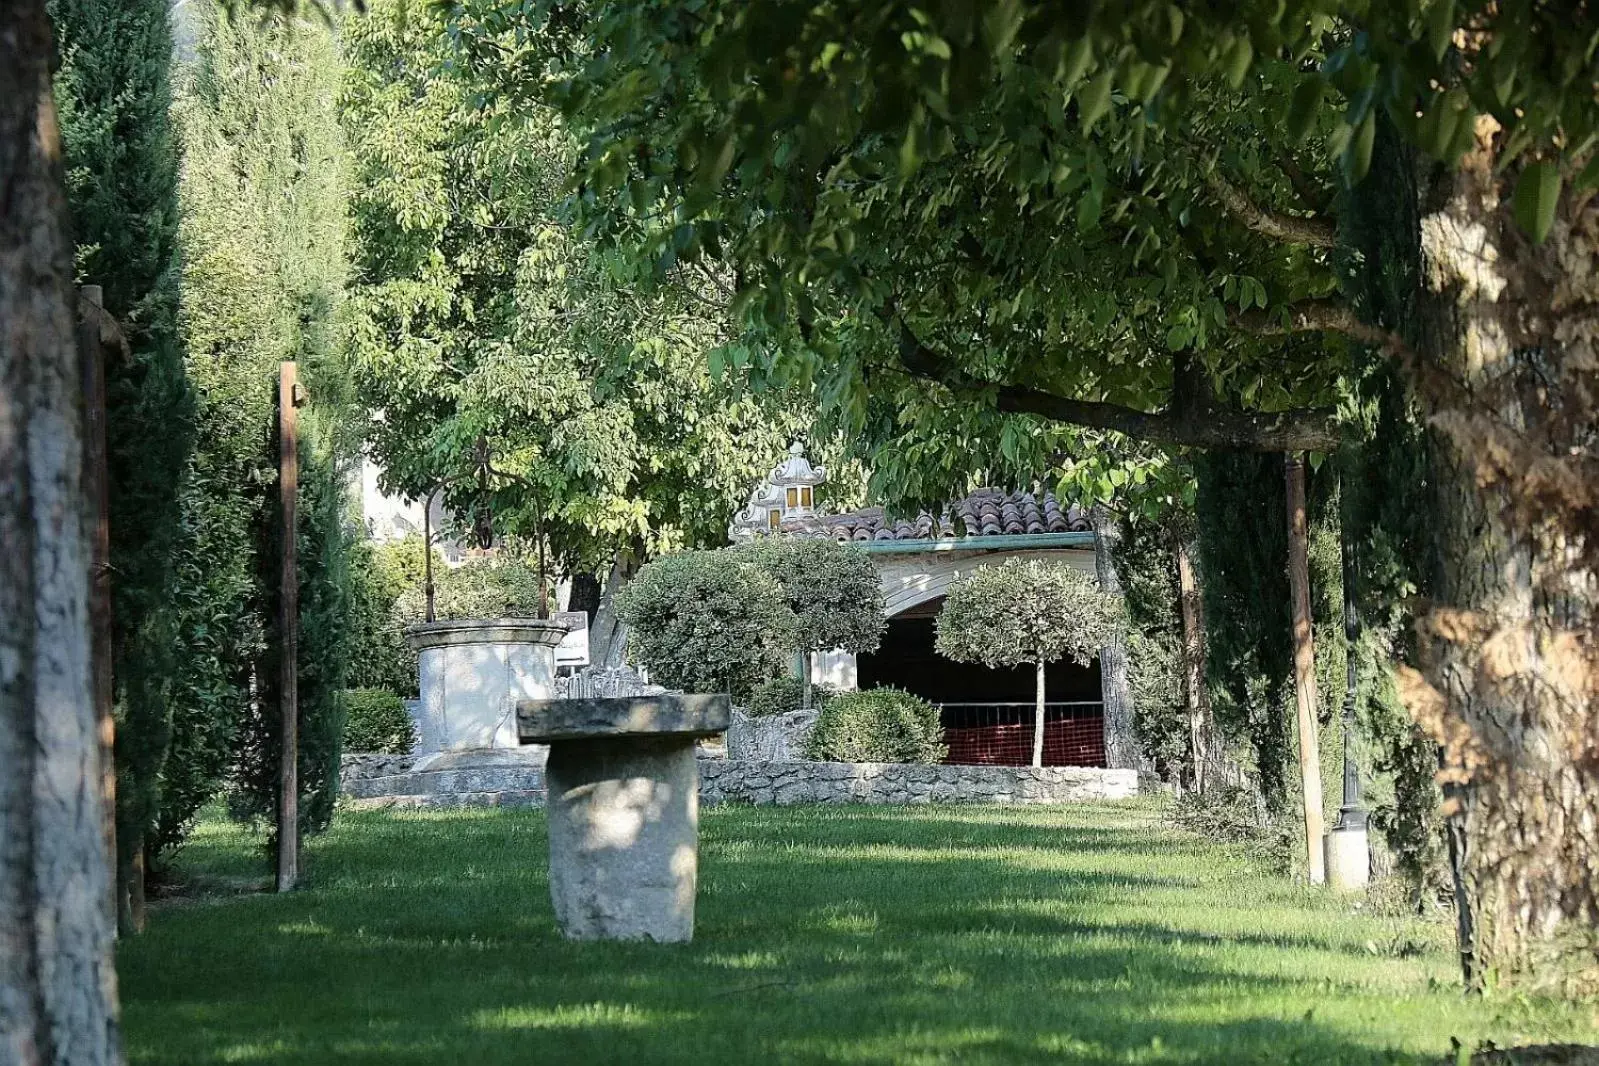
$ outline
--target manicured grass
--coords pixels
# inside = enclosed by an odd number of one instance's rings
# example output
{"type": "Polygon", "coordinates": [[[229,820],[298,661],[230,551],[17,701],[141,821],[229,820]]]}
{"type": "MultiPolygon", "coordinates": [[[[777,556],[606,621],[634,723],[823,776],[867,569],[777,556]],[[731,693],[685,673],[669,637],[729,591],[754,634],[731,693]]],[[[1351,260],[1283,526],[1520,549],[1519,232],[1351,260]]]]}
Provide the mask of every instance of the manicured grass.
{"type": "Polygon", "coordinates": [[[546,890],[544,821],[540,812],[341,813],[333,831],[308,845],[308,888],[286,897],[237,891],[262,877],[258,842],[215,820],[205,822],[181,862],[199,895],[159,906],[145,935],[123,945],[120,964],[130,1058],[136,1063],[405,1064],[660,1063],[1439,1063],[1456,1037],[1465,1045],[1594,1039],[1592,1010],[1508,997],[1469,1001],[1459,994],[1445,925],[1359,915],[1349,904],[1259,873],[1235,853],[1163,827],[1157,808],[1141,803],[1047,808],[717,808],[703,812],[698,936],[691,946],[567,943],[556,932],[546,890]]]}

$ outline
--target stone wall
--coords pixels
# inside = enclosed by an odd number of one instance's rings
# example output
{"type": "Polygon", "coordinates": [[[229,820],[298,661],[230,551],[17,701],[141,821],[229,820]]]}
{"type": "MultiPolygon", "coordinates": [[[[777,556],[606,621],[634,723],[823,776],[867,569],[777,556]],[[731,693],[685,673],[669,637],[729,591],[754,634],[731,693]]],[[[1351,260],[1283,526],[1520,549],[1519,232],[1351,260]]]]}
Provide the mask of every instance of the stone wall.
{"type": "MultiPolygon", "coordinates": [[[[802,803],[857,803],[882,804],[959,803],[1028,804],[1122,799],[1138,794],[1139,782],[1136,771],[1062,767],[1039,768],[809,762],[803,761],[767,762],[707,757],[700,754],[701,801],[788,805],[802,803]]],[[[475,759],[429,765],[409,756],[354,754],[344,756],[343,789],[346,798],[357,803],[412,807],[444,807],[534,805],[542,802],[544,785],[540,752],[497,752],[493,761],[475,759]]]]}
{"type": "Polygon", "coordinates": [[[408,772],[419,757],[409,754],[402,755],[378,753],[346,753],[341,756],[340,775],[341,783],[347,792],[350,782],[372,778],[396,776],[408,772]]]}
{"type": "Polygon", "coordinates": [[[729,759],[700,761],[702,801],[785,805],[805,803],[913,804],[943,802],[1029,804],[1093,801],[1131,798],[1139,793],[1137,771],[1068,767],[1011,767],[810,762],[764,762],[729,759]]]}

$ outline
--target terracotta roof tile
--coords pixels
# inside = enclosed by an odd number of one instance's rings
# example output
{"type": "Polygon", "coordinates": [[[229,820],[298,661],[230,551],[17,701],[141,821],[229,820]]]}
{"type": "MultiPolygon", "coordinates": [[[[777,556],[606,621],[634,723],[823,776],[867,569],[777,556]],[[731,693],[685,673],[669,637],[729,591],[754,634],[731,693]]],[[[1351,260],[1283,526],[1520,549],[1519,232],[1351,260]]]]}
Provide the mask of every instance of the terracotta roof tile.
{"type": "Polygon", "coordinates": [[[783,524],[782,532],[799,535],[826,536],[848,543],[989,537],[1089,531],[1091,527],[1087,514],[1074,506],[1063,509],[1052,493],[1045,492],[1041,498],[1029,492],[1005,493],[996,489],[981,489],[950,505],[943,514],[935,515],[924,512],[912,518],[888,518],[881,507],[871,507],[832,516],[823,516],[783,524]]]}

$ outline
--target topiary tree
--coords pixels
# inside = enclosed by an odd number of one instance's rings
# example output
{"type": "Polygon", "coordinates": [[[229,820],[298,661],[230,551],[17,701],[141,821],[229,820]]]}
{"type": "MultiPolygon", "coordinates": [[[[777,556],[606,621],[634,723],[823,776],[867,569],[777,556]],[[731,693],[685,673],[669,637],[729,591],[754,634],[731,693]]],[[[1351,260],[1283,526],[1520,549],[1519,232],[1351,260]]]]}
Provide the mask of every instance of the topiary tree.
{"type": "Polygon", "coordinates": [[[820,712],[806,743],[806,754],[813,759],[845,762],[940,763],[948,752],[943,742],[939,711],[931,703],[891,686],[859,692],[845,693],[830,699],[820,712]]]}
{"type": "Polygon", "coordinates": [[[799,624],[776,578],[745,554],[735,551],[678,552],[646,564],[617,597],[617,613],[629,628],[629,653],[649,670],[653,680],[669,687],[705,692],[728,692],[737,700],[745,700],[757,685],[781,669],[796,645],[799,624]]]}
{"type": "MultiPolygon", "coordinates": [[[[752,692],[747,710],[748,714],[755,717],[771,716],[791,712],[801,707],[805,697],[805,682],[799,677],[789,674],[783,674],[769,679],[758,686],[752,692]]],[[[839,694],[837,689],[824,685],[813,688],[811,692],[812,700],[818,707],[839,694]]]]}
{"type": "Polygon", "coordinates": [[[754,560],[777,580],[797,621],[797,645],[802,654],[802,708],[809,709],[812,703],[811,654],[837,648],[854,653],[875,651],[887,626],[877,571],[863,550],[828,539],[807,539],[788,537],[763,537],[737,549],[754,560]]]}
{"type": "Polygon", "coordinates": [[[1041,766],[1044,731],[1045,665],[1065,657],[1086,666],[1115,626],[1121,625],[1121,607],[1115,598],[1103,593],[1094,579],[1070,566],[1012,558],[997,566],[983,566],[955,580],[936,620],[936,649],[955,661],[980,663],[993,668],[1034,664],[1037,674],[1035,723],[1032,766],[1041,766]]]}

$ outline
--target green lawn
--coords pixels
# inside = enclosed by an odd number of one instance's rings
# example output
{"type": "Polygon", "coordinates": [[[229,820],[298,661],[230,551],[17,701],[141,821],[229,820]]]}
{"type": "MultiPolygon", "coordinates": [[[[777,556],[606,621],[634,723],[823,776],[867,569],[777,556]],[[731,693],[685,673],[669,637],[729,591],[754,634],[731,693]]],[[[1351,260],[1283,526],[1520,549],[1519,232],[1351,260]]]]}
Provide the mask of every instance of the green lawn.
{"type": "Polygon", "coordinates": [[[120,964],[129,1052],[134,1063],[406,1064],[655,1063],[1435,1063],[1448,1056],[1451,1036],[1466,1044],[1594,1040],[1592,1011],[1503,996],[1470,1002],[1459,995],[1445,925],[1361,916],[1339,901],[1255,872],[1237,854],[1164,827],[1151,804],[1039,808],[717,808],[703,812],[698,937],[691,946],[567,943],[556,932],[546,890],[544,821],[540,812],[347,813],[307,850],[308,888],[286,897],[242,891],[261,881],[259,842],[208,819],[181,858],[193,895],[159,906],[145,935],[123,945],[120,964]]]}

